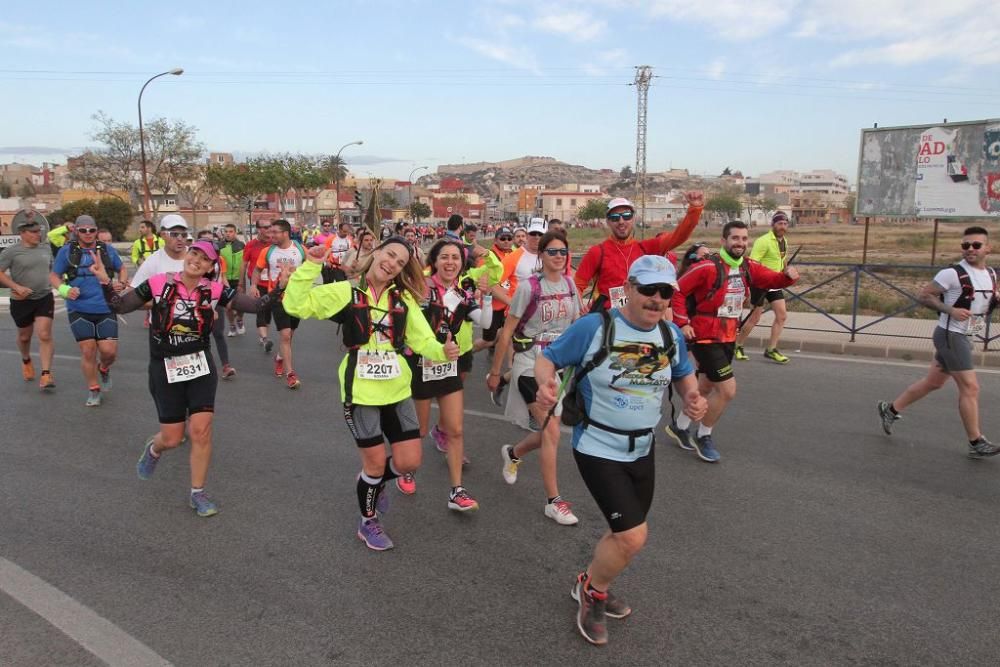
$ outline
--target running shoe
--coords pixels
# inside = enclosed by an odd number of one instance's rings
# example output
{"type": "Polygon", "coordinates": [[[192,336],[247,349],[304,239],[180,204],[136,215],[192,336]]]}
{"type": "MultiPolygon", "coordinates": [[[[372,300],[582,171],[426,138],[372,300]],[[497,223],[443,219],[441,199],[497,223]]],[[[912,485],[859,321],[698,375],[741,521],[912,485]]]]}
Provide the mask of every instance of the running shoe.
{"type": "Polygon", "coordinates": [[[97,407],[101,405],[102,399],[100,389],[90,389],[88,393],[88,397],[85,403],[86,407],[97,407]]]}
{"type": "Polygon", "coordinates": [[[137,472],[140,479],[147,480],[151,478],[155,471],[156,466],[161,457],[154,457],[151,453],[151,451],[155,436],[151,436],[145,443],[142,454],[137,464],[137,472]]]}
{"type": "Polygon", "coordinates": [[[982,435],[975,443],[969,443],[970,450],[967,456],[972,459],[980,459],[996,455],[1000,452],[1000,448],[995,445],[982,435]]]}
{"type": "Polygon", "coordinates": [[[228,329],[227,333],[227,337],[235,337],[237,334],[237,330],[235,325],[231,324],[228,329]]]}
{"type": "Polygon", "coordinates": [[[385,486],[384,482],[379,486],[375,509],[378,515],[384,515],[388,512],[390,503],[389,494],[385,492],[385,486]]]}
{"type": "Polygon", "coordinates": [[[431,430],[430,434],[435,444],[436,449],[441,453],[446,455],[448,451],[448,443],[446,434],[435,424],[431,430]]]}
{"type": "Polygon", "coordinates": [[[264,339],[264,350],[265,354],[270,354],[273,348],[273,342],[268,339],[264,339]]]}
{"type": "Polygon", "coordinates": [[[694,440],[694,448],[699,458],[706,462],[715,463],[719,461],[721,457],[719,453],[715,448],[711,434],[699,436],[694,440]]]}
{"type": "Polygon", "coordinates": [[[276,377],[280,377],[284,376],[284,370],[283,359],[276,356],[274,359],[274,373],[276,377]]]}
{"type": "Polygon", "coordinates": [[[777,348],[770,348],[765,350],[764,355],[767,358],[777,363],[782,364],[788,363],[790,359],[786,356],[779,352],[777,348]]]}
{"type": "Polygon", "coordinates": [[[55,389],[56,385],[54,381],[54,378],[51,372],[43,372],[40,377],[40,381],[39,386],[42,391],[50,391],[55,389]]]}
{"type": "Polygon", "coordinates": [[[287,376],[287,385],[289,389],[294,390],[298,388],[301,384],[300,380],[298,379],[297,375],[294,371],[290,371],[287,376]]]}
{"type": "Polygon", "coordinates": [[[449,495],[448,508],[455,511],[464,512],[472,510],[477,510],[479,507],[478,503],[468,492],[464,487],[458,487],[449,495]]]}
{"type": "Polygon", "coordinates": [[[688,430],[680,428],[675,422],[670,422],[664,429],[667,435],[683,450],[694,452],[695,448],[691,441],[691,436],[688,430]]]}
{"type": "Polygon", "coordinates": [[[393,544],[390,538],[383,530],[377,517],[370,518],[361,518],[357,534],[358,538],[362,540],[371,550],[382,551],[393,548],[393,544]]]}
{"type": "Polygon", "coordinates": [[[877,404],[877,409],[880,417],[883,430],[887,435],[891,435],[894,422],[902,419],[901,415],[894,414],[890,408],[891,404],[885,401],[879,401],[877,404]]]}
{"type": "Polygon", "coordinates": [[[546,504],[544,510],[545,516],[553,520],[560,525],[575,525],[579,522],[575,514],[570,509],[571,503],[561,500],[556,500],[555,502],[546,504]]]}
{"type": "Polygon", "coordinates": [[[207,495],[203,490],[190,495],[189,500],[190,507],[195,510],[199,517],[210,517],[219,513],[216,505],[207,495]]]}
{"type": "Polygon", "coordinates": [[[35,374],[34,365],[33,367],[33,362],[29,357],[28,361],[22,361],[22,376],[25,382],[29,382],[34,380],[35,374]]]}
{"type": "Polygon", "coordinates": [[[231,364],[224,364],[222,371],[222,378],[227,380],[235,376],[236,372],[234,368],[231,364]]]}
{"type": "MultiPolygon", "coordinates": [[[[606,592],[607,598],[605,602],[605,613],[607,617],[618,619],[622,619],[631,614],[632,610],[630,606],[622,600],[618,598],[610,590],[606,592]]],[[[584,580],[586,577],[586,572],[581,572],[578,576],[571,590],[571,596],[573,600],[579,602],[580,589],[582,589],[584,580]]]]}
{"type": "Polygon", "coordinates": [[[578,607],[576,622],[579,632],[589,642],[596,645],[603,645],[607,643],[606,615],[606,602],[608,597],[606,593],[600,593],[595,590],[588,591],[585,586],[581,584],[583,589],[577,597],[578,607]]]}
{"type": "Polygon", "coordinates": [[[513,447],[510,445],[503,445],[501,448],[501,456],[503,461],[502,474],[504,479],[507,484],[511,485],[516,484],[518,468],[521,463],[521,459],[515,459],[513,455],[513,447]]]}
{"type": "Polygon", "coordinates": [[[400,492],[406,495],[411,495],[415,493],[416,489],[415,478],[413,473],[406,473],[401,476],[396,478],[396,486],[400,492]]]}
{"type": "Polygon", "coordinates": [[[736,345],[735,348],[734,357],[736,360],[745,361],[749,360],[748,356],[745,352],[743,345],[736,345]]]}
{"type": "Polygon", "coordinates": [[[505,390],[509,382],[502,374],[499,383],[496,389],[490,393],[492,402],[498,407],[504,407],[503,396],[505,390]]]}
{"type": "Polygon", "coordinates": [[[102,391],[109,391],[112,387],[113,383],[110,374],[110,368],[104,368],[100,365],[98,365],[98,369],[100,378],[100,383],[102,391]]]}
{"type": "Polygon", "coordinates": [[[246,331],[244,323],[241,319],[237,323],[237,334],[243,336],[241,335],[245,335],[246,331]]]}

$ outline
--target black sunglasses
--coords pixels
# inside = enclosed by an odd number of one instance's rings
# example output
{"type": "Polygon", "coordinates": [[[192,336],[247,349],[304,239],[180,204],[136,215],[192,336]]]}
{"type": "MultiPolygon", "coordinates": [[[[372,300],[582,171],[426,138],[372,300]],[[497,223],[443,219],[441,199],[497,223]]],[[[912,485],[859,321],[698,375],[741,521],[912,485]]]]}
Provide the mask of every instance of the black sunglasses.
{"type": "Polygon", "coordinates": [[[975,241],[977,242],[962,242],[960,247],[964,250],[967,250],[971,248],[978,250],[984,246],[984,242],[975,241]]]}
{"type": "Polygon", "coordinates": [[[630,211],[626,211],[619,213],[611,213],[606,216],[606,220],[613,222],[617,222],[621,220],[626,220],[624,221],[632,220],[634,216],[634,212],[630,211]]]}
{"type": "Polygon", "coordinates": [[[651,297],[659,293],[660,297],[664,299],[668,299],[671,298],[674,292],[674,288],[668,284],[661,284],[657,284],[643,285],[635,284],[635,288],[640,295],[647,297],[651,297]]]}
{"type": "Polygon", "coordinates": [[[526,235],[531,236],[541,236],[544,234],[541,232],[530,232],[526,235]]]}
{"type": "Polygon", "coordinates": [[[498,235],[497,240],[502,241],[511,241],[513,240],[513,236],[505,235],[503,236],[499,236],[498,235]]]}
{"type": "Polygon", "coordinates": [[[563,256],[568,256],[569,252],[568,248],[562,247],[564,248],[546,248],[544,252],[550,257],[563,256]]]}

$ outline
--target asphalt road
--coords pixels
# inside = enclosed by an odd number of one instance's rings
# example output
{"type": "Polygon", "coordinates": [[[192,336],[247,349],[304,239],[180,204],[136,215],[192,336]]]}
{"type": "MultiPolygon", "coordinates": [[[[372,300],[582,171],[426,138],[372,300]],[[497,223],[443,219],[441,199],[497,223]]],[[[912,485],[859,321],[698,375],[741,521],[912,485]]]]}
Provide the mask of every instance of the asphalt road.
{"type": "MultiPolygon", "coordinates": [[[[100,409],[84,408],[85,393],[64,314],[57,315],[57,392],[47,397],[20,381],[12,321],[0,317],[0,370],[3,416],[0,446],[0,557],[48,583],[176,665],[458,664],[813,665],[853,664],[994,665],[1000,655],[1000,641],[993,625],[1000,585],[999,543],[1000,461],[968,461],[952,387],[912,408],[890,439],[881,433],[873,404],[923,374],[919,367],[798,356],[783,368],[757,358],[738,365],[739,395],[716,432],[722,463],[707,465],[661,440],[649,544],[614,587],[636,610],[626,621],[610,621],[610,646],[592,648],[577,635],[569,592],[575,572],[584,565],[605,524],[578,477],[565,438],[560,473],[562,491],[582,520],[578,527],[560,527],[545,518],[537,459],[527,460],[513,488],[501,481],[499,446],[519,438],[517,429],[498,418],[477,377],[468,393],[466,485],[482,505],[480,511],[459,516],[446,508],[447,478],[444,461],[428,444],[415,497],[394,494],[385,524],[397,547],[386,553],[369,552],[354,536],[357,518],[354,480],[360,464],[342,417],[335,371],[340,353],[331,323],[305,322],[296,341],[302,389],[292,393],[278,381],[252,335],[229,340],[238,377],[220,385],[209,489],[221,506],[218,517],[199,520],[187,506],[187,452],[168,454],[151,482],[137,480],[134,466],[144,440],[155,428],[155,412],[146,388],[147,345],[138,314],[128,317],[111,391],[100,409]]],[[[102,664],[77,642],[9,595],[0,576],[0,665],[79,665],[102,664]]],[[[998,436],[999,375],[981,375],[985,432],[998,436]]]]}

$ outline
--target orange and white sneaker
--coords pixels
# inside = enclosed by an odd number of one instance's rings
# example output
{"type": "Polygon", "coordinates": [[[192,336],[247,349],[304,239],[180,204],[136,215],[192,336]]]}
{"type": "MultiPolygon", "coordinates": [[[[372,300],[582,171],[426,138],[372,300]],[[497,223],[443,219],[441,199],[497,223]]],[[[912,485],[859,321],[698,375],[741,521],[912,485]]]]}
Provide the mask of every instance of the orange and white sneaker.
{"type": "Polygon", "coordinates": [[[456,511],[463,512],[473,510],[477,510],[479,507],[478,503],[467,491],[464,487],[459,486],[452,489],[449,497],[448,508],[456,511]]]}
{"type": "Polygon", "coordinates": [[[399,491],[406,495],[413,495],[416,491],[416,487],[415,478],[413,473],[406,473],[401,476],[396,478],[396,484],[399,491]]]}
{"type": "Polygon", "coordinates": [[[26,361],[22,360],[22,376],[25,382],[29,382],[34,380],[35,374],[33,363],[30,358],[26,361]]]}
{"type": "Polygon", "coordinates": [[[301,383],[294,371],[290,371],[287,375],[287,385],[289,389],[293,390],[299,387],[301,383]]]}
{"type": "Polygon", "coordinates": [[[284,374],[284,369],[283,360],[280,356],[275,356],[274,361],[274,373],[276,377],[282,377],[284,374]]]}
{"type": "Polygon", "coordinates": [[[56,385],[54,381],[54,378],[51,372],[43,371],[40,377],[40,381],[39,386],[41,391],[50,391],[55,389],[56,385]]]}

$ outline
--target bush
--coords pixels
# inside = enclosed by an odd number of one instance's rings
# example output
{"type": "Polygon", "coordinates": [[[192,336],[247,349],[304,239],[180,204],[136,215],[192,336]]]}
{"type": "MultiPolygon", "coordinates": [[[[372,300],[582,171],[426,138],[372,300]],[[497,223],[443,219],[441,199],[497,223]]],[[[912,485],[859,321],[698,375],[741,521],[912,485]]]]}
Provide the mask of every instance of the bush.
{"type": "Polygon", "coordinates": [[[121,241],[130,225],[134,214],[132,207],[128,204],[116,198],[109,198],[97,201],[90,199],[81,199],[67,204],[53,213],[50,223],[53,227],[73,221],[80,215],[89,215],[93,217],[99,227],[104,227],[110,230],[114,241],[121,241]]]}

